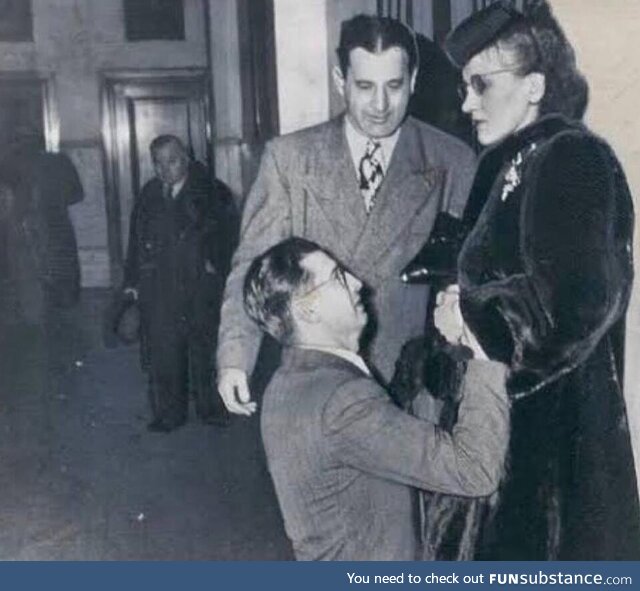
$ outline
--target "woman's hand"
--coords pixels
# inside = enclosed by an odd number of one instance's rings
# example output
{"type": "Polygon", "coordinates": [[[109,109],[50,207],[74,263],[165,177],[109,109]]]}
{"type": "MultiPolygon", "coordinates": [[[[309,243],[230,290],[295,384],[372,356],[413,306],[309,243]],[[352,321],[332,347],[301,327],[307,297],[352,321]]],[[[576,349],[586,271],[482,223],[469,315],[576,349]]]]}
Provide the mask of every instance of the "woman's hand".
{"type": "Polygon", "coordinates": [[[462,345],[466,346],[472,350],[476,359],[488,359],[486,355],[475,337],[464,321],[460,308],[459,287],[456,283],[437,293],[436,299],[436,307],[434,313],[434,325],[447,341],[455,345],[462,345]]]}

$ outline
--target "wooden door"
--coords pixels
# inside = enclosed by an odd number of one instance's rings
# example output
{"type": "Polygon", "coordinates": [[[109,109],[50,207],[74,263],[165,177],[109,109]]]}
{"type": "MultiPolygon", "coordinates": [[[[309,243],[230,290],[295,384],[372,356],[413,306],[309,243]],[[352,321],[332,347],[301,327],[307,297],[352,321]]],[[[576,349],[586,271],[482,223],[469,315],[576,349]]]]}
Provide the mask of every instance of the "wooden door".
{"type": "Polygon", "coordinates": [[[112,284],[119,285],[122,278],[123,262],[128,239],[129,221],[134,202],[142,187],[154,174],[148,146],[154,138],[163,134],[172,134],[182,139],[193,157],[206,164],[210,162],[209,148],[210,128],[206,78],[204,72],[185,71],[143,75],[117,74],[105,77],[105,137],[107,173],[107,210],[112,284]]]}

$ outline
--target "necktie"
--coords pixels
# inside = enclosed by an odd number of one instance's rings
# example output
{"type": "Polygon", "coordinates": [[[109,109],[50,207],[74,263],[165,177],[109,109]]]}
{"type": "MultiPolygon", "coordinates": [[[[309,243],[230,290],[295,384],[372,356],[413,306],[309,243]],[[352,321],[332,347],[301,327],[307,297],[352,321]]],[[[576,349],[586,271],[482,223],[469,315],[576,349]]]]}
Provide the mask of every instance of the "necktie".
{"type": "Polygon", "coordinates": [[[359,172],[360,188],[365,201],[365,209],[369,214],[374,206],[375,197],[384,177],[384,172],[382,166],[381,143],[369,139],[367,143],[365,153],[362,158],[359,165],[359,172]]]}
{"type": "Polygon", "coordinates": [[[173,186],[170,184],[167,183],[163,184],[163,196],[166,201],[171,201],[173,196],[173,186]]]}

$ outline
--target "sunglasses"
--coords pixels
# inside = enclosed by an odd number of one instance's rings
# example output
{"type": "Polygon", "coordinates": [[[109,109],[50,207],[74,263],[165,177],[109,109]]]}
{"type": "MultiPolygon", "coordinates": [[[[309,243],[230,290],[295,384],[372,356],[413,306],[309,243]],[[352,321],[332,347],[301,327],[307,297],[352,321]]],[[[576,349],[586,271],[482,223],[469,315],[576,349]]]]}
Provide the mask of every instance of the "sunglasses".
{"type": "Polygon", "coordinates": [[[508,72],[515,72],[520,68],[514,67],[512,68],[508,68],[490,71],[479,74],[474,74],[470,77],[468,82],[463,80],[459,82],[457,90],[459,96],[462,101],[466,100],[469,88],[472,88],[475,94],[480,97],[484,94],[489,85],[485,78],[495,75],[508,72]]]}

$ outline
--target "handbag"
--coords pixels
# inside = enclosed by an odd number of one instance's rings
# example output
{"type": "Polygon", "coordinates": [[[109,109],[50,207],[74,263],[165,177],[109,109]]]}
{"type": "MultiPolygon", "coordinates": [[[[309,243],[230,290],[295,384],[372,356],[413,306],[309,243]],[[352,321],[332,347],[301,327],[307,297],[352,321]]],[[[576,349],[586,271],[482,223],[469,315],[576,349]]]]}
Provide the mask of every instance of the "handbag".
{"type": "Polygon", "coordinates": [[[436,217],[433,228],[428,239],[415,257],[401,272],[400,276],[403,282],[410,284],[432,283],[436,282],[445,284],[455,283],[457,279],[457,258],[469,230],[468,224],[446,212],[441,211],[436,217]]]}
{"type": "Polygon", "coordinates": [[[140,307],[137,301],[132,295],[122,292],[118,292],[112,300],[105,314],[105,324],[104,328],[105,336],[105,342],[108,346],[113,343],[114,339],[118,342],[127,345],[135,344],[140,339],[141,320],[140,307]]]}

